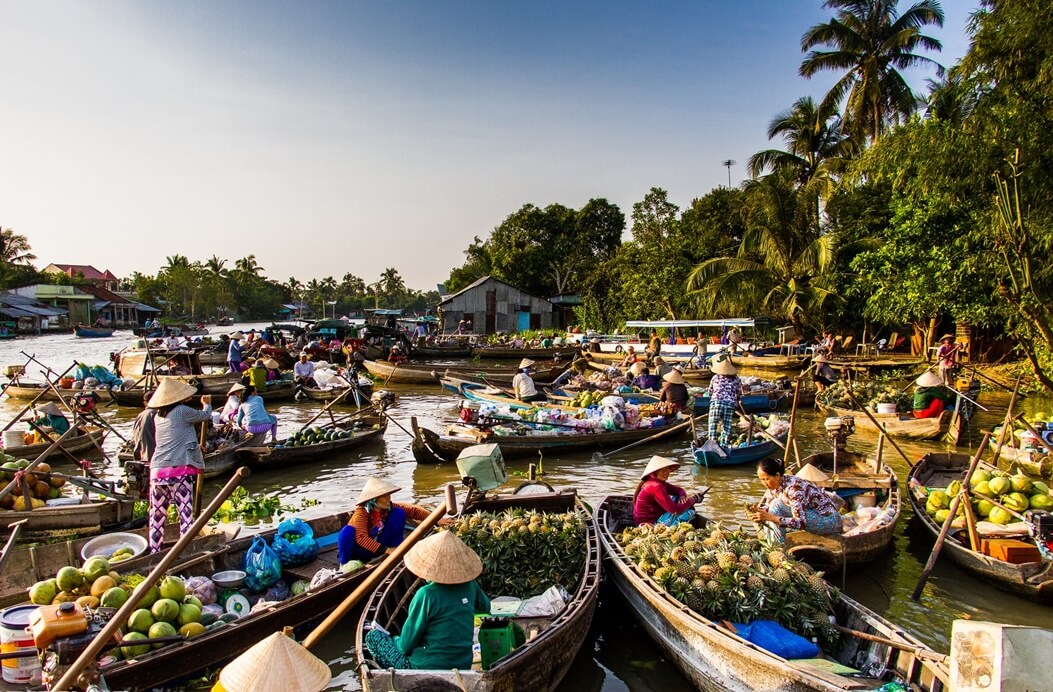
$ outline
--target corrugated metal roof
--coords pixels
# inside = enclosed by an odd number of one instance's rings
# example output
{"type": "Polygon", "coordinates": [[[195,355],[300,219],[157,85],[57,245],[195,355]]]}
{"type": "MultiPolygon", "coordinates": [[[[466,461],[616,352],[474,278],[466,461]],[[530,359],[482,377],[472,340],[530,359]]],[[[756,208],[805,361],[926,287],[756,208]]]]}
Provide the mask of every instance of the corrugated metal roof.
{"type": "Polygon", "coordinates": [[[9,307],[0,307],[0,314],[13,318],[28,317],[33,317],[33,314],[17,308],[9,307]]]}

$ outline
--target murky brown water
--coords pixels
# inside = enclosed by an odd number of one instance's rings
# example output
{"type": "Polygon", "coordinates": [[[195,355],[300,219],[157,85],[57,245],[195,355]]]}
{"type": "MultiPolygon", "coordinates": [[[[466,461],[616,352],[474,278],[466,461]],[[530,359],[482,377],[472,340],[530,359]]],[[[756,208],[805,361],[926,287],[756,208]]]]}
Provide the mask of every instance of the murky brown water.
{"type": "MultiPolygon", "coordinates": [[[[845,592],[940,650],[947,651],[951,622],[957,617],[1053,628],[1053,610],[995,590],[946,562],[939,562],[918,604],[909,598],[932,546],[930,538],[911,527],[909,506],[905,506],[892,551],[865,568],[846,575],[845,592]]],[[[417,466],[410,452],[410,436],[391,424],[382,443],[286,471],[254,474],[245,484],[253,492],[280,493],[284,501],[296,505],[305,497],[322,503],[307,512],[318,515],[346,508],[368,475],[383,475],[403,487],[402,499],[425,502],[438,500],[442,485],[459,480],[454,466],[417,466]]],[[[679,677],[635,624],[614,590],[605,588],[592,632],[562,689],[569,690],[686,690],[692,687],[679,677]]],[[[591,452],[545,457],[545,480],[551,484],[574,486],[593,506],[607,494],[631,492],[648,457],[657,453],[689,460],[688,442],[684,439],[635,448],[597,462],[591,452]]],[[[34,355],[54,369],[63,371],[74,358],[89,364],[106,364],[109,352],[122,348],[131,337],[128,331],[110,339],[82,340],[64,334],[0,342],[0,365],[25,363],[21,350],[34,355]]],[[[671,480],[686,487],[712,486],[702,509],[710,517],[738,520],[743,499],[763,494],[750,466],[708,470],[689,465],[681,468],[671,480]]],[[[416,388],[390,386],[400,397],[400,405],[390,413],[407,428],[413,415],[426,427],[438,428],[456,415],[457,401],[436,385],[416,388]]],[[[331,634],[317,651],[334,668],[333,690],[358,686],[349,651],[354,623],[347,622],[331,634]]],[[[810,409],[799,412],[798,443],[804,455],[830,448],[821,427],[824,416],[810,409]]],[[[973,444],[979,442],[980,430],[1001,421],[1010,395],[985,391],[980,402],[992,410],[974,419],[973,444]]],[[[317,405],[291,403],[273,408],[280,421],[280,434],[293,432],[317,411],[317,405]]],[[[104,406],[101,415],[121,432],[128,431],[136,411],[104,406]]],[[[910,460],[930,451],[945,450],[943,443],[899,443],[910,460]]],[[[909,464],[888,444],[884,456],[904,483],[909,464]]],[[[23,403],[5,398],[0,403],[0,426],[20,412],[23,403]]],[[[848,442],[851,449],[872,453],[877,439],[858,433],[848,442]]],[[[1053,405],[1049,398],[1030,397],[1020,403],[1026,411],[1049,410],[1053,405]]],[[[508,461],[509,472],[525,472],[528,461],[508,461]]],[[[114,451],[120,442],[111,436],[105,446],[114,451]]],[[[211,482],[214,492],[223,483],[211,482]]]]}

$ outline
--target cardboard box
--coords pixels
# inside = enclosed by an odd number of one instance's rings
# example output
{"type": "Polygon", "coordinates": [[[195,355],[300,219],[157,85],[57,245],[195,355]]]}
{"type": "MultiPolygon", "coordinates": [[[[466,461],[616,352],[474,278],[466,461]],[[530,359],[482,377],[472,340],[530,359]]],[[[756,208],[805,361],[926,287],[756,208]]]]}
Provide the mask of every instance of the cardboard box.
{"type": "Polygon", "coordinates": [[[1032,543],[1022,541],[1015,539],[1006,539],[982,539],[981,544],[981,552],[995,559],[1014,564],[1020,564],[1041,561],[1041,556],[1037,547],[1032,543]]]}

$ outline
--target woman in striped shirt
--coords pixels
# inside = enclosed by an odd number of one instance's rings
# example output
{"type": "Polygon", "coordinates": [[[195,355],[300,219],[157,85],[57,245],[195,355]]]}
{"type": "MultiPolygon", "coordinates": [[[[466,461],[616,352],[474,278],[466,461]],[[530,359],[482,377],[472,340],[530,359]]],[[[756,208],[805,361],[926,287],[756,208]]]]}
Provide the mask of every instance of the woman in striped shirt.
{"type": "Polygon", "coordinates": [[[391,496],[402,488],[375,477],[369,477],[356,502],[356,507],[347,525],[341,529],[338,539],[338,557],[341,565],[353,560],[367,562],[380,555],[392,552],[403,540],[407,521],[421,522],[431,513],[428,509],[415,505],[392,502],[391,496]]]}

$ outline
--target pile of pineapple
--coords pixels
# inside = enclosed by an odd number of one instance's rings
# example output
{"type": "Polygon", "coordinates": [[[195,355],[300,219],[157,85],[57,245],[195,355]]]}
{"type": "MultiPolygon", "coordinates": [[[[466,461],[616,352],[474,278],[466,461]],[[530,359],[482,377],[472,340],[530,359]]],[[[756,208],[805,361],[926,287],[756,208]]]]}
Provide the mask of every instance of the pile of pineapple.
{"type": "Polygon", "coordinates": [[[820,647],[830,652],[835,646],[840,636],[829,620],[837,591],[807,565],[786,555],[780,546],[767,543],[745,532],[723,528],[718,523],[700,531],[685,522],[673,527],[644,525],[625,529],[618,538],[626,554],[635,561],[638,567],[675,598],[710,620],[727,620],[738,623],[748,623],[758,620],[774,620],[805,638],[815,638],[820,647]]]}

